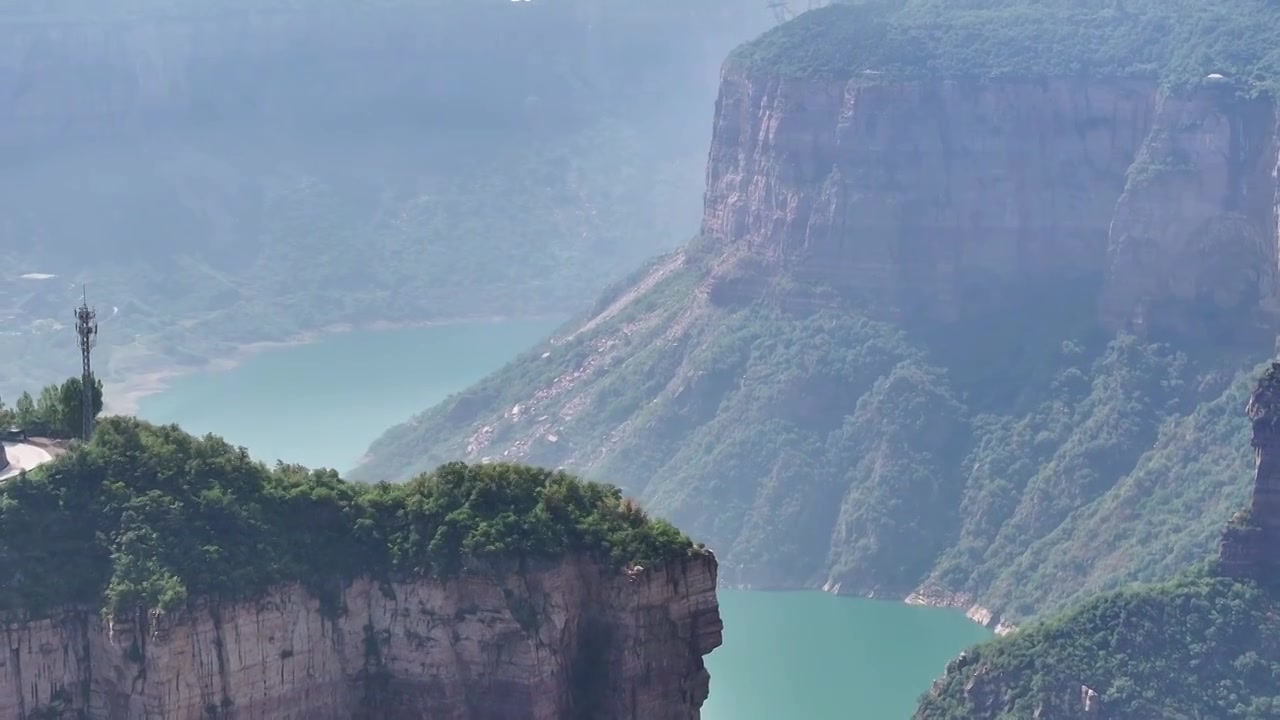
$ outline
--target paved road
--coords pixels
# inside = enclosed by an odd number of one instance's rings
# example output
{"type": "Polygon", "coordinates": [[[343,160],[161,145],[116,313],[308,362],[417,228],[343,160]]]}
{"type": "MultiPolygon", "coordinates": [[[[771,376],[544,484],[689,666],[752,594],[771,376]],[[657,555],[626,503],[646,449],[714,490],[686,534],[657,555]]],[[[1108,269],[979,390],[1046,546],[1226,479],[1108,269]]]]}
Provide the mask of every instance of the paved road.
{"type": "Polygon", "coordinates": [[[52,456],[47,450],[30,444],[4,442],[5,453],[11,465],[0,472],[0,480],[4,480],[17,475],[23,470],[30,470],[52,460],[52,456]]]}

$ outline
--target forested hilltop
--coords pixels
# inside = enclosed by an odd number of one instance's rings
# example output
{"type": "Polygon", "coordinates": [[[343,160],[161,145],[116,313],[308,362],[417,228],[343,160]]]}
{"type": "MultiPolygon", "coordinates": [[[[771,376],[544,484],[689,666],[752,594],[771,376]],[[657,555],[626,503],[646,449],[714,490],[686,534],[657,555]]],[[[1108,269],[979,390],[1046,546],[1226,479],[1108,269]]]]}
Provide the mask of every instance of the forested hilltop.
{"type": "Polygon", "coordinates": [[[579,553],[619,569],[634,563],[653,565],[697,551],[689,539],[663,520],[651,520],[613,486],[581,481],[565,473],[508,464],[479,466],[451,463],[402,485],[345,483],[332,471],[312,471],[293,465],[265,466],[215,436],[194,438],[173,425],[158,427],[132,418],[112,417],[101,420],[89,445],[78,445],[49,465],[0,485],[0,607],[12,616],[41,617],[74,603],[128,616],[139,608],[169,612],[197,599],[245,600],[281,583],[300,582],[336,612],[333,601],[346,583],[362,575],[382,580],[419,576],[444,577],[486,566],[579,553]]]}
{"type": "Polygon", "coordinates": [[[0,279],[0,353],[12,360],[0,374],[0,395],[9,396],[75,372],[74,337],[66,320],[85,282],[104,326],[99,369],[108,386],[163,368],[197,367],[244,344],[345,324],[400,323],[516,315],[562,316],[581,309],[605,282],[686,237],[697,213],[709,125],[688,119],[710,116],[718,67],[729,48],[768,26],[768,10],[755,0],[619,3],[578,0],[307,3],[279,0],[227,2],[8,2],[0,12],[0,92],[10,99],[0,111],[0,244],[7,249],[0,279]]]}
{"type": "Polygon", "coordinates": [[[982,80],[1064,77],[1087,78],[1156,78],[1169,89],[1182,90],[1203,84],[1209,72],[1220,74],[1245,94],[1272,93],[1280,86],[1280,58],[1274,50],[1280,27],[1280,9],[1271,0],[1175,0],[1044,0],[857,0],[835,3],[773,29],[734,51],[730,61],[752,71],[792,77],[863,78],[868,82],[946,78],[982,80]]]}
{"type": "Polygon", "coordinates": [[[1274,352],[1278,287],[1274,226],[1276,113],[1267,64],[1280,52],[1279,7],[1269,3],[908,2],[840,5],[803,15],[735,51],[717,105],[701,234],[683,249],[656,259],[600,296],[595,306],[509,366],[381,437],[355,478],[400,479],[452,458],[517,460],[615,479],[653,512],[702,537],[716,550],[725,581],[751,587],[814,587],[992,611],[975,615],[1019,623],[1133,581],[1166,581],[1211,552],[1223,524],[1245,497],[1250,457],[1240,413],[1255,369],[1274,352]]]}

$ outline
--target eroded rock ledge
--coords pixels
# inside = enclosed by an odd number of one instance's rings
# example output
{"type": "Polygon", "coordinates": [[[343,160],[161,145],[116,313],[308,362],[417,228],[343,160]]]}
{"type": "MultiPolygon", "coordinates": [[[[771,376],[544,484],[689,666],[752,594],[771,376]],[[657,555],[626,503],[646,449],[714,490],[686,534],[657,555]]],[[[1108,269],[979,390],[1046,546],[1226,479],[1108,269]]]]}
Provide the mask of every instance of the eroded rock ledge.
{"type": "Polygon", "coordinates": [[[217,718],[290,720],[437,718],[455,720],[573,718],[641,718],[651,720],[697,718],[710,686],[702,657],[722,643],[722,626],[715,594],[717,563],[708,552],[666,566],[615,574],[582,557],[515,570],[470,574],[450,581],[423,580],[382,584],[362,578],[342,591],[343,613],[326,612],[317,598],[298,585],[284,586],[255,601],[232,604],[202,603],[180,613],[159,617],[142,614],[132,621],[107,621],[88,611],[70,610],[55,618],[5,626],[6,653],[0,658],[0,718],[72,717],[83,712],[96,719],[217,718]]]}

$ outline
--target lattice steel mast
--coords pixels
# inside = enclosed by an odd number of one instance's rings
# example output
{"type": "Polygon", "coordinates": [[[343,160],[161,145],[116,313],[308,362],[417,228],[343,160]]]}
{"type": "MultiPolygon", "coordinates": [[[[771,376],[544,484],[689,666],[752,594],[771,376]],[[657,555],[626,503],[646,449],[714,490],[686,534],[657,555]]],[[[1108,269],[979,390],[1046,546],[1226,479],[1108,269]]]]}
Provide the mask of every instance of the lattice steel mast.
{"type": "Polygon", "coordinates": [[[93,401],[94,381],[91,366],[91,352],[95,345],[98,332],[98,325],[96,319],[96,311],[87,306],[87,290],[82,287],[82,304],[76,311],[76,329],[82,356],[82,438],[87,442],[91,436],[94,416],[93,409],[93,401]]]}

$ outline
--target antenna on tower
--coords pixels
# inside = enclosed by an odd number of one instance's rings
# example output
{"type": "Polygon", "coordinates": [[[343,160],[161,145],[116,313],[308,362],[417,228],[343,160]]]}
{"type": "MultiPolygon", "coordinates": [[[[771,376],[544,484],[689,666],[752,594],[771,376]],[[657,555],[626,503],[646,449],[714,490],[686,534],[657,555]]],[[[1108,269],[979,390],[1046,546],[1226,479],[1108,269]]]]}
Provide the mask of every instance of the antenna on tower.
{"type": "Polygon", "coordinates": [[[91,365],[91,351],[95,347],[98,331],[96,312],[87,305],[87,288],[82,285],[82,304],[75,310],[77,334],[82,355],[82,439],[87,442],[91,436],[94,416],[93,409],[93,399],[94,383],[91,365]]]}

